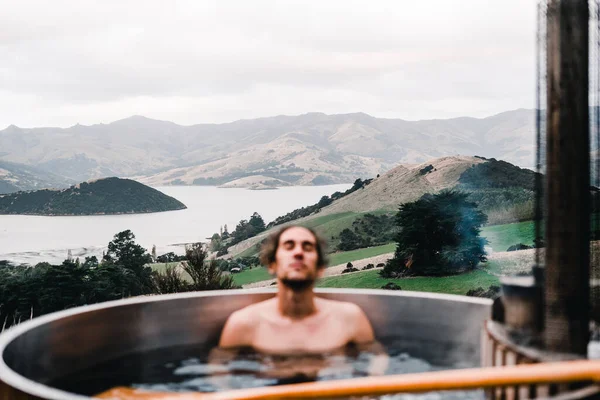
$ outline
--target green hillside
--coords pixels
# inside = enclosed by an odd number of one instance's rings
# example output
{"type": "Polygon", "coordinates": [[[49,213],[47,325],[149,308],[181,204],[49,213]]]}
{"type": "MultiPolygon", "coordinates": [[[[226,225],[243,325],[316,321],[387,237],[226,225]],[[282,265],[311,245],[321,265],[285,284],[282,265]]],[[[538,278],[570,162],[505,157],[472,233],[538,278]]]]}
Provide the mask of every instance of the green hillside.
{"type": "MultiPolygon", "coordinates": [[[[534,218],[535,192],[534,188],[536,173],[530,170],[521,168],[501,160],[462,156],[439,158],[414,167],[399,166],[376,178],[362,181],[359,189],[352,191],[343,196],[325,196],[315,205],[299,209],[277,219],[313,228],[328,241],[330,251],[355,249],[380,245],[390,242],[396,233],[394,229],[394,216],[401,204],[418,200],[424,193],[436,193],[443,189],[452,188],[469,194],[468,199],[478,205],[479,209],[488,216],[488,225],[497,225],[530,221],[534,218]]],[[[252,238],[229,250],[234,257],[256,255],[261,238],[252,238]]],[[[509,246],[519,242],[518,237],[516,243],[509,237],[509,246]]],[[[267,225],[273,227],[273,223],[267,225]]]]}
{"type": "Polygon", "coordinates": [[[176,199],[166,195],[157,190],[132,180],[116,178],[108,178],[89,182],[81,183],[62,190],[41,190],[0,195],[0,214],[60,215],[84,215],[145,213],[185,209],[185,205],[176,199]]]}

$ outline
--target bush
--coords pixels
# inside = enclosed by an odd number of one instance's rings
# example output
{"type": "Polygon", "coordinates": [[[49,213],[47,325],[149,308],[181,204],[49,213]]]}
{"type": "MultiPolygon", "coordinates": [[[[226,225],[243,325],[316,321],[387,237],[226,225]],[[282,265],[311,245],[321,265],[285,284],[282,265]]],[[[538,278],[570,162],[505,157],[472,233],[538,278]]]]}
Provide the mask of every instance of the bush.
{"type": "Polygon", "coordinates": [[[381,287],[381,289],[392,290],[402,290],[400,289],[402,288],[393,282],[389,282],[387,283],[381,287]]]}
{"type": "Polygon", "coordinates": [[[495,299],[495,298],[499,297],[500,293],[500,287],[495,285],[492,285],[486,290],[481,287],[474,289],[469,290],[466,294],[466,296],[475,297],[479,297],[495,299]]]}
{"type": "Polygon", "coordinates": [[[526,245],[521,243],[520,243],[518,244],[510,246],[506,251],[508,252],[515,251],[530,249],[534,248],[531,246],[526,245]]]}
{"type": "Polygon", "coordinates": [[[339,239],[339,243],[336,248],[341,251],[345,251],[369,247],[388,243],[393,241],[395,234],[398,232],[393,215],[384,214],[378,215],[368,213],[358,218],[352,224],[352,229],[347,228],[340,232],[339,239]]]}

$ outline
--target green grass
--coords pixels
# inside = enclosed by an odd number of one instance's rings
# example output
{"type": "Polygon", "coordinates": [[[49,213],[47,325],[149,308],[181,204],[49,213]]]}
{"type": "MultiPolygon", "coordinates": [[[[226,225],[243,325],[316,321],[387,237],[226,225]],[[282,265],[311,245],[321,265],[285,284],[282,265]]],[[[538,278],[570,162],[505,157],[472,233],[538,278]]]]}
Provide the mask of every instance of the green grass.
{"type": "Polygon", "coordinates": [[[336,249],[339,242],[339,235],[346,228],[351,229],[353,228],[353,224],[357,219],[361,218],[366,214],[382,215],[389,212],[382,210],[377,211],[356,213],[357,212],[348,212],[323,216],[324,217],[319,217],[301,224],[302,225],[313,229],[328,242],[328,246],[330,250],[336,249]]]}
{"type": "Polygon", "coordinates": [[[248,248],[242,252],[238,254],[234,257],[235,259],[243,257],[258,256],[259,252],[259,248],[255,245],[252,245],[252,246],[248,248]]]}
{"type": "Polygon", "coordinates": [[[391,243],[383,245],[337,253],[332,254],[328,257],[330,258],[329,265],[332,266],[354,261],[376,256],[383,254],[394,252],[396,247],[396,243],[391,243]]]}
{"type": "Polygon", "coordinates": [[[377,289],[389,282],[393,282],[400,286],[403,290],[465,295],[468,290],[480,287],[487,289],[490,285],[499,285],[499,279],[495,276],[489,274],[484,271],[478,270],[462,274],[445,277],[420,277],[397,279],[387,279],[380,277],[378,269],[368,271],[324,278],[319,281],[317,287],[344,288],[373,288],[377,289]]]}
{"type": "Polygon", "coordinates": [[[237,285],[241,285],[267,280],[272,278],[265,267],[260,266],[238,273],[232,274],[233,280],[237,285]]]}
{"type": "Polygon", "coordinates": [[[523,222],[513,223],[501,225],[489,226],[483,228],[481,232],[481,236],[486,238],[495,252],[504,252],[512,245],[520,243],[532,246],[535,232],[535,226],[534,221],[525,221],[523,222]]]}

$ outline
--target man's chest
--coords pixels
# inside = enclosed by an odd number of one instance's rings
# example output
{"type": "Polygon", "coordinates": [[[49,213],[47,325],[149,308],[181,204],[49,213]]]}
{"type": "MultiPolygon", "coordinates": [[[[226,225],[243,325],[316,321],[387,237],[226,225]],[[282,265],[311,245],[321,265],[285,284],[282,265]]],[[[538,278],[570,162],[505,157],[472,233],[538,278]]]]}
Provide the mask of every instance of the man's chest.
{"type": "Polygon", "coordinates": [[[314,353],[336,349],[346,345],[350,340],[352,336],[348,326],[345,326],[336,319],[332,319],[328,321],[314,321],[310,323],[301,323],[281,324],[265,322],[259,324],[253,339],[253,347],[265,351],[283,353],[289,351],[298,351],[314,353]]]}

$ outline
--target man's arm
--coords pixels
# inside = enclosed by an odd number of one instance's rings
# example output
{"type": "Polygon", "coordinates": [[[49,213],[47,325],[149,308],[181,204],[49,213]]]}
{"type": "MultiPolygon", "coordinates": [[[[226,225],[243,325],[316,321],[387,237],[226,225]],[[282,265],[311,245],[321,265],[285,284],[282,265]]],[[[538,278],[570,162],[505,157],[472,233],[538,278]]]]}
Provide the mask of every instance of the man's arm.
{"type": "Polygon", "coordinates": [[[350,314],[351,322],[350,326],[354,327],[353,335],[351,341],[357,344],[368,343],[374,341],[374,333],[371,324],[363,310],[358,306],[354,304],[351,304],[350,314]]]}
{"type": "Polygon", "coordinates": [[[355,304],[352,311],[355,329],[353,342],[359,345],[359,348],[373,354],[368,371],[369,375],[384,375],[387,369],[389,362],[389,357],[385,349],[375,338],[372,326],[368,318],[362,309],[355,304]]]}
{"type": "Polygon", "coordinates": [[[237,357],[238,348],[244,346],[250,346],[252,343],[252,326],[248,322],[248,318],[242,310],[232,313],[226,322],[222,331],[218,346],[212,349],[209,354],[209,363],[213,370],[210,381],[214,386],[220,390],[227,390],[232,389],[227,378],[226,380],[222,375],[227,375],[231,373],[228,368],[228,364],[237,357]]]}

